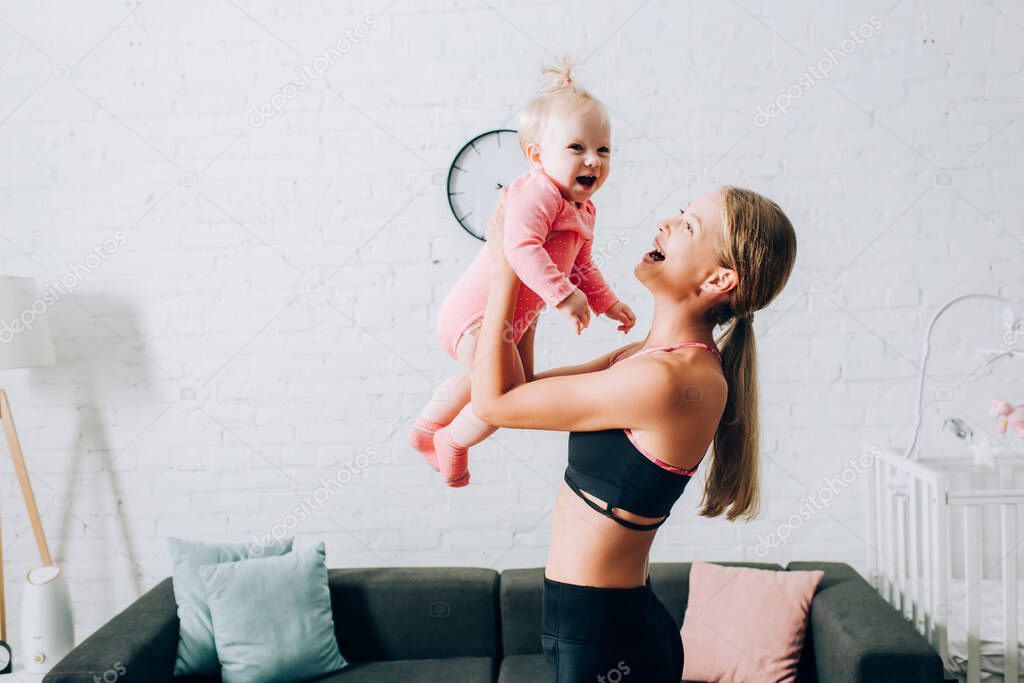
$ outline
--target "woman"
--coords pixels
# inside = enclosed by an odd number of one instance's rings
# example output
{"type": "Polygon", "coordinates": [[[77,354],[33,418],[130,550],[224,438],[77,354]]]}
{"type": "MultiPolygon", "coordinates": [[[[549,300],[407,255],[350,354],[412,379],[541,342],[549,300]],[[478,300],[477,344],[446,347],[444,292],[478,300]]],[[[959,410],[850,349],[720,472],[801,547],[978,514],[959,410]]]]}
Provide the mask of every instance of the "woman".
{"type": "Polygon", "coordinates": [[[795,261],[796,239],[791,223],[775,203],[749,190],[725,187],[695,200],[679,215],[659,221],[653,249],[635,266],[634,274],[655,298],[653,322],[645,339],[583,364],[544,372],[525,383],[510,335],[504,333],[512,319],[519,283],[501,249],[501,201],[489,230],[493,274],[471,382],[473,412],[493,426],[569,431],[569,463],[553,514],[552,541],[545,570],[541,645],[556,682],[607,680],[610,674],[647,683],[680,681],[684,657],[678,626],[652,592],[647,567],[654,535],[713,443],[702,503],[701,515],[753,518],[759,506],[756,353],[752,325],[753,312],[769,304],[784,287],[795,261]],[[713,332],[716,325],[729,323],[719,350],[713,332]]]}

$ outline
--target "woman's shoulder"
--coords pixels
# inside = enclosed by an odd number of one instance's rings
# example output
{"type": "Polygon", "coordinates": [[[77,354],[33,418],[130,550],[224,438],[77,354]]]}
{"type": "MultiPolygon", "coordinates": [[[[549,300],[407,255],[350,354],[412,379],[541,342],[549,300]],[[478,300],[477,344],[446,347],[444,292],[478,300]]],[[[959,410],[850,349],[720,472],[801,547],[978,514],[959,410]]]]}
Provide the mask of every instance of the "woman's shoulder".
{"type": "MultiPolygon", "coordinates": [[[[723,403],[728,393],[728,386],[718,358],[705,349],[692,347],[685,349],[659,350],[651,353],[645,353],[632,360],[640,373],[641,366],[648,380],[661,386],[663,395],[674,403],[678,401],[708,401],[712,404],[723,403]]],[[[630,357],[629,350],[640,343],[622,348],[621,354],[626,357],[630,357]]]]}
{"type": "Polygon", "coordinates": [[[679,381],[679,396],[685,405],[695,403],[705,408],[714,408],[720,412],[724,408],[728,393],[728,384],[719,358],[704,349],[694,348],[686,350],[690,353],[680,353],[662,354],[670,357],[664,361],[679,381]]]}

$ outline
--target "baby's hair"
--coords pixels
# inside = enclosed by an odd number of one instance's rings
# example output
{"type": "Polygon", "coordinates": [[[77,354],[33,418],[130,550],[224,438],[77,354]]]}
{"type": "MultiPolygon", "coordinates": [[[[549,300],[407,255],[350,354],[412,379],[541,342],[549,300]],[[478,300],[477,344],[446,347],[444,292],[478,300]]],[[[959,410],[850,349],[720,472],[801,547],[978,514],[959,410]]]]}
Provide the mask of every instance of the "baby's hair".
{"type": "Polygon", "coordinates": [[[559,65],[543,68],[541,72],[546,76],[550,77],[551,83],[534,96],[524,107],[520,113],[518,125],[518,142],[524,154],[529,143],[538,141],[553,111],[570,103],[578,103],[582,101],[591,101],[604,108],[602,103],[576,82],[573,76],[575,66],[571,58],[565,56],[559,65]]]}
{"type": "Polygon", "coordinates": [[[564,88],[568,88],[574,93],[586,98],[591,98],[590,94],[575,82],[572,77],[575,66],[571,58],[567,56],[562,59],[560,64],[556,66],[542,68],[541,73],[547,76],[551,76],[553,81],[544,91],[549,93],[561,91],[564,88]]]}

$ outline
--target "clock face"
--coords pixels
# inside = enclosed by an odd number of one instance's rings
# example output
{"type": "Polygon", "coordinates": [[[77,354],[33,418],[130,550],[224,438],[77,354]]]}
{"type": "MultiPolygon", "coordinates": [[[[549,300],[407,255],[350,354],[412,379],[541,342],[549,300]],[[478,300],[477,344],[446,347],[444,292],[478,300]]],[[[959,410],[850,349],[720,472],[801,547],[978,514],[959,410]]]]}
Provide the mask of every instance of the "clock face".
{"type": "Polygon", "coordinates": [[[508,185],[517,177],[529,169],[518,144],[516,130],[500,129],[483,133],[469,141],[457,154],[448,173],[447,188],[449,203],[457,221],[468,233],[481,240],[485,239],[485,228],[497,202],[497,188],[508,185]]]}

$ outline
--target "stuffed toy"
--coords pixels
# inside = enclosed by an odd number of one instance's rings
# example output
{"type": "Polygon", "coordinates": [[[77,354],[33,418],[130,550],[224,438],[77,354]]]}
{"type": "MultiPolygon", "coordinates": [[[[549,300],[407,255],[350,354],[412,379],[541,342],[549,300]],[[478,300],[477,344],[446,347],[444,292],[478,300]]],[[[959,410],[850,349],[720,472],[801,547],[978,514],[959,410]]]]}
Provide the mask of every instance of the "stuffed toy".
{"type": "Polygon", "coordinates": [[[1012,428],[1019,438],[1024,439],[1024,404],[1015,407],[1006,401],[1001,399],[995,399],[991,401],[990,415],[999,417],[997,429],[998,433],[1006,433],[1008,427],[1012,428]]]}

